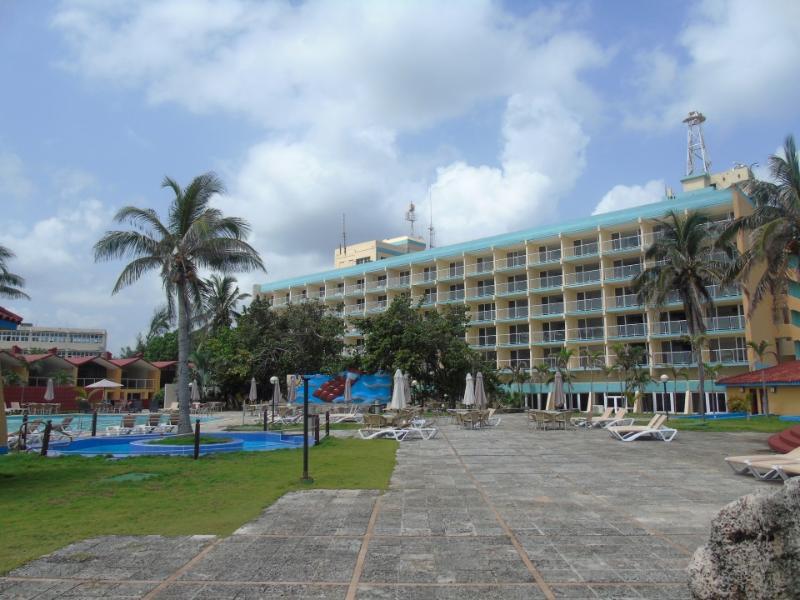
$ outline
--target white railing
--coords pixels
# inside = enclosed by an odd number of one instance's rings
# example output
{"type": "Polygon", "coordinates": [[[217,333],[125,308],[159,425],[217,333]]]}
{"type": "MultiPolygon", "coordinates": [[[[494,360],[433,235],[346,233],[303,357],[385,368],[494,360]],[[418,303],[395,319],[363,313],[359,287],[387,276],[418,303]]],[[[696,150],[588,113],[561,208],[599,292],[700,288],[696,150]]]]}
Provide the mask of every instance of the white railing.
{"type": "Polygon", "coordinates": [[[515,282],[502,283],[496,284],[495,289],[498,296],[527,292],[528,288],[528,281],[513,281],[515,282]]]}
{"type": "Polygon", "coordinates": [[[438,294],[434,293],[432,294],[426,294],[422,296],[421,297],[423,306],[424,305],[431,305],[436,303],[438,298],[438,294]]]}
{"type": "Polygon", "coordinates": [[[272,302],[272,306],[275,307],[279,307],[284,306],[289,304],[289,300],[288,300],[284,297],[273,297],[272,302]]]}
{"type": "Polygon", "coordinates": [[[710,355],[710,362],[715,363],[747,363],[747,351],[743,348],[731,348],[729,349],[713,349],[709,351],[710,355]]]}
{"type": "Polygon", "coordinates": [[[603,326],[590,326],[592,327],[574,328],[568,330],[568,340],[594,340],[603,339],[605,335],[605,330],[603,326]]]}
{"type": "Polygon", "coordinates": [[[345,295],[363,294],[365,288],[365,284],[349,284],[345,286],[345,295]]]}
{"type": "Polygon", "coordinates": [[[584,312],[603,311],[603,301],[601,297],[597,298],[589,298],[571,301],[566,301],[566,308],[567,312],[584,312]]]}
{"type": "Polygon", "coordinates": [[[643,268],[640,263],[635,264],[611,267],[604,270],[604,277],[606,281],[628,279],[632,278],[638,275],[642,272],[643,268]]]}
{"type": "Polygon", "coordinates": [[[536,277],[531,278],[531,289],[541,289],[560,288],[563,284],[563,275],[550,275],[552,276],[536,277]]]}
{"type": "Polygon", "coordinates": [[[564,249],[564,258],[578,258],[586,256],[592,256],[598,254],[599,245],[597,241],[593,242],[585,243],[577,245],[567,245],[564,249]]]}
{"type": "Polygon", "coordinates": [[[512,370],[517,369],[526,370],[530,370],[530,366],[531,362],[530,359],[518,358],[516,359],[501,359],[497,361],[497,365],[498,369],[510,369],[512,370]]]}
{"type": "Polygon", "coordinates": [[[633,235],[620,236],[619,238],[603,241],[602,246],[603,252],[609,254],[642,250],[641,249],[641,245],[642,237],[638,234],[631,234],[633,235]]]}
{"type": "Polygon", "coordinates": [[[494,285],[489,285],[485,286],[481,286],[466,289],[466,297],[470,299],[490,297],[494,295],[495,290],[494,285]]]}
{"type": "Polygon", "coordinates": [[[718,299],[732,297],[737,297],[741,295],[741,291],[738,286],[728,286],[712,285],[706,287],[713,299],[718,299]]]}
{"type": "Polygon", "coordinates": [[[469,342],[471,346],[482,348],[495,348],[497,335],[489,335],[487,336],[478,337],[472,338],[469,342]]]}
{"type": "Polygon", "coordinates": [[[352,315],[363,314],[365,308],[365,304],[362,303],[358,304],[345,306],[345,315],[352,315]]]}
{"type": "Polygon", "coordinates": [[[407,287],[411,284],[411,276],[393,277],[388,279],[388,288],[392,289],[396,288],[407,287]]]}
{"type": "Polygon", "coordinates": [[[566,341],[566,331],[562,329],[557,330],[545,331],[537,331],[531,333],[531,338],[534,343],[556,343],[566,341]]]}
{"type": "Polygon", "coordinates": [[[673,351],[671,352],[658,352],[654,353],[653,357],[655,365],[664,365],[668,366],[673,365],[690,365],[695,363],[691,351],[673,351]]]}
{"type": "Polygon", "coordinates": [[[463,301],[465,298],[465,292],[462,288],[458,290],[452,290],[444,292],[444,301],[463,301]]]}
{"type": "Polygon", "coordinates": [[[520,307],[496,309],[497,320],[518,320],[527,319],[529,313],[527,305],[526,307],[520,307]]]}
{"type": "Polygon", "coordinates": [[[707,318],[706,321],[706,329],[709,331],[719,331],[740,330],[745,328],[745,320],[743,315],[735,315],[733,316],[722,316],[707,318]]]}
{"type": "Polygon", "coordinates": [[[628,323],[630,324],[614,325],[610,325],[608,328],[608,338],[620,338],[643,337],[647,336],[647,323],[628,323]]]}
{"type": "Polygon", "coordinates": [[[332,288],[326,290],[326,297],[330,299],[331,298],[341,298],[344,294],[344,288],[332,288]]]}
{"type": "Polygon", "coordinates": [[[626,295],[613,296],[609,296],[609,304],[610,308],[633,308],[642,306],[637,295],[635,294],[624,294],[626,295]]]}
{"type": "Polygon", "coordinates": [[[532,317],[534,316],[563,315],[565,306],[564,302],[551,302],[553,303],[531,305],[530,309],[532,317]]]}
{"type": "Polygon", "coordinates": [[[366,284],[366,291],[381,291],[386,289],[387,285],[387,279],[380,279],[375,281],[371,281],[366,284]]]}
{"type": "Polygon", "coordinates": [[[490,259],[479,262],[471,263],[467,263],[465,266],[465,270],[466,274],[470,275],[486,273],[491,273],[494,268],[494,261],[490,259]]]}
{"type": "Polygon", "coordinates": [[[442,268],[437,270],[437,277],[439,280],[443,280],[459,278],[463,278],[465,273],[465,269],[463,265],[458,265],[454,267],[448,267],[442,268]]]}
{"type": "Polygon", "coordinates": [[[545,251],[535,251],[528,254],[528,264],[534,265],[535,264],[544,264],[560,262],[562,255],[561,248],[555,248],[553,249],[549,249],[545,251]]]}
{"type": "Polygon", "coordinates": [[[154,385],[154,379],[138,378],[122,378],[120,382],[124,388],[133,389],[153,389],[154,385]]]}
{"type": "Polygon", "coordinates": [[[412,280],[413,284],[434,282],[436,279],[436,271],[433,269],[427,272],[415,273],[412,276],[412,280]]]}
{"type": "Polygon", "coordinates": [[[564,277],[564,285],[567,286],[594,284],[599,284],[601,279],[601,273],[600,269],[596,269],[592,270],[579,272],[566,273],[564,277]]]}
{"type": "Polygon", "coordinates": [[[677,321],[661,321],[657,322],[652,325],[653,335],[662,336],[684,336],[688,334],[688,324],[686,320],[681,320],[677,321]]]}
{"type": "Polygon", "coordinates": [[[78,378],[76,381],[76,387],[85,387],[101,380],[105,378],[78,378]]]}
{"type": "Polygon", "coordinates": [[[498,345],[511,346],[528,346],[530,343],[530,334],[526,331],[521,333],[517,333],[497,334],[497,341],[498,345]]]}
{"type": "Polygon", "coordinates": [[[471,322],[479,322],[494,321],[496,318],[496,311],[476,311],[471,318],[471,322]]]}
{"type": "Polygon", "coordinates": [[[495,259],[495,270],[505,270],[519,268],[524,268],[527,266],[526,255],[522,254],[521,256],[517,256],[495,259]]]}
{"type": "Polygon", "coordinates": [[[385,310],[388,306],[388,300],[380,300],[372,302],[366,302],[366,308],[367,312],[381,312],[385,310]]]}
{"type": "Polygon", "coordinates": [[[571,368],[599,370],[603,366],[605,366],[605,355],[596,359],[585,355],[580,355],[582,356],[574,357],[571,359],[569,364],[571,368]]]}

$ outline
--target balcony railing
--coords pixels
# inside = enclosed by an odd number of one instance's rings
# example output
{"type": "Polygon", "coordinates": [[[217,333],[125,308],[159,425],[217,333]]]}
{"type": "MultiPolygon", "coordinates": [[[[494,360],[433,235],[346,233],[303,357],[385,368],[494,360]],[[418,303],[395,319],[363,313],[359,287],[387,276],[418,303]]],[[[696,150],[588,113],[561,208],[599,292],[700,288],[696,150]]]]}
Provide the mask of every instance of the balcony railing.
{"type": "Polygon", "coordinates": [[[551,303],[532,305],[530,308],[532,316],[540,316],[563,315],[565,306],[564,302],[551,302],[551,303]]]}
{"type": "Polygon", "coordinates": [[[728,286],[712,285],[706,287],[713,299],[719,299],[737,297],[741,296],[741,289],[737,286],[728,286]]]}
{"type": "Polygon", "coordinates": [[[531,278],[531,289],[538,290],[560,288],[563,284],[563,277],[560,275],[548,276],[531,278]]]}
{"type": "Polygon", "coordinates": [[[501,296],[522,293],[526,293],[528,289],[528,281],[515,281],[512,282],[496,284],[496,295],[501,296]]]}
{"type": "Polygon", "coordinates": [[[525,268],[527,265],[526,257],[524,254],[520,256],[515,256],[497,259],[495,261],[495,269],[499,271],[505,270],[525,268]]]}
{"type": "Polygon", "coordinates": [[[572,301],[568,301],[566,304],[566,309],[568,313],[580,313],[602,311],[603,309],[603,302],[602,298],[589,298],[572,301]]]}
{"type": "Polygon", "coordinates": [[[453,290],[445,292],[444,301],[454,302],[455,301],[463,301],[465,298],[465,292],[462,288],[461,290],[453,290]]]}
{"type": "Polygon", "coordinates": [[[423,306],[432,305],[436,303],[438,298],[438,294],[433,293],[435,294],[426,294],[422,296],[422,304],[423,306]]]}
{"type": "Polygon", "coordinates": [[[466,297],[470,299],[482,298],[489,297],[493,297],[495,290],[494,285],[488,285],[486,286],[482,286],[470,288],[466,289],[466,297]]]}
{"type": "Polygon", "coordinates": [[[437,278],[441,281],[451,279],[458,279],[463,278],[465,273],[465,269],[463,265],[461,265],[454,267],[450,267],[438,269],[437,274],[437,278]]]}
{"type": "Polygon", "coordinates": [[[635,294],[627,294],[623,295],[615,296],[609,298],[610,309],[638,308],[642,306],[637,295],[635,294]]]}
{"type": "Polygon", "coordinates": [[[382,291],[386,289],[387,285],[387,279],[383,279],[381,280],[373,281],[366,283],[366,291],[382,291]]]}
{"type": "Polygon", "coordinates": [[[436,270],[432,270],[427,272],[416,273],[412,275],[412,280],[413,284],[434,282],[436,279],[436,270]]]}
{"type": "Polygon", "coordinates": [[[528,346],[530,342],[530,334],[527,332],[521,333],[499,334],[497,337],[497,341],[498,345],[507,346],[528,346]]]}
{"type": "Polygon", "coordinates": [[[388,279],[388,289],[406,288],[410,285],[411,281],[411,276],[393,277],[388,279]]]}
{"type": "Polygon", "coordinates": [[[519,358],[515,359],[501,359],[497,361],[497,365],[498,369],[509,369],[514,370],[518,369],[523,370],[530,370],[530,366],[531,362],[530,359],[519,358]]]}
{"type": "Polygon", "coordinates": [[[605,331],[603,326],[593,326],[589,327],[568,329],[568,338],[571,340],[594,340],[603,339],[605,335],[605,331]]]}
{"type": "Polygon", "coordinates": [[[617,266],[605,269],[604,276],[606,281],[614,281],[631,279],[640,274],[643,269],[641,264],[633,264],[629,265],[617,266]]]}
{"type": "Polygon", "coordinates": [[[655,364],[660,366],[683,365],[690,365],[695,363],[691,351],[673,351],[671,352],[655,352],[653,358],[655,364]]]}
{"type": "Polygon", "coordinates": [[[492,335],[474,338],[473,338],[470,343],[471,346],[482,348],[494,348],[496,345],[497,336],[490,336],[492,335]]]}
{"type": "Polygon", "coordinates": [[[81,387],[85,387],[92,384],[102,380],[104,378],[77,378],[76,381],[76,386],[81,387]]]}
{"type": "Polygon", "coordinates": [[[349,296],[350,295],[354,295],[363,294],[365,289],[365,284],[351,284],[345,286],[345,295],[349,296]]]}
{"type": "Polygon", "coordinates": [[[594,270],[585,271],[579,272],[569,273],[565,273],[564,286],[572,286],[594,284],[600,284],[601,274],[600,268],[594,270]]]}
{"type": "Polygon", "coordinates": [[[742,348],[732,348],[730,349],[712,349],[709,351],[710,357],[710,362],[715,363],[740,364],[745,364],[748,362],[746,349],[742,348]]]}
{"type": "Polygon", "coordinates": [[[154,389],[154,379],[138,378],[122,378],[120,383],[122,384],[123,388],[132,389],[154,389]]]}
{"type": "Polygon", "coordinates": [[[609,240],[603,242],[602,247],[604,254],[609,254],[636,251],[641,250],[641,243],[642,239],[639,234],[632,234],[609,240]]]}
{"type": "Polygon", "coordinates": [[[471,322],[485,322],[494,321],[496,318],[496,311],[478,311],[472,314],[471,322]]]}
{"type": "Polygon", "coordinates": [[[486,260],[481,262],[469,263],[465,265],[465,271],[467,275],[472,275],[477,274],[488,273],[492,272],[494,268],[494,264],[493,260],[486,260]]]}
{"type": "Polygon", "coordinates": [[[289,304],[289,300],[288,300],[284,297],[273,297],[272,302],[272,306],[275,307],[280,307],[285,306],[289,304]]]}
{"type": "Polygon", "coordinates": [[[365,309],[365,304],[357,304],[345,306],[345,314],[349,316],[363,314],[365,309]]]}
{"type": "Polygon", "coordinates": [[[528,264],[534,265],[535,264],[547,264],[560,262],[562,255],[561,249],[559,248],[542,251],[535,251],[528,254],[528,264]]]}
{"type": "Polygon", "coordinates": [[[562,329],[557,330],[534,332],[530,335],[534,343],[558,343],[566,341],[566,331],[562,329]]]}
{"type": "Polygon", "coordinates": [[[590,256],[594,256],[598,254],[599,244],[596,242],[591,242],[578,245],[565,246],[564,257],[565,259],[578,258],[590,256]]]}
{"type": "Polygon", "coordinates": [[[528,307],[516,307],[512,308],[497,309],[496,314],[498,320],[527,320],[529,314],[528,307]]]}
{"type": "Polygon", "coordinates": [[[608,338],[622,338],[647,337],[647,327],[646,323],[629,323],[631,324],[612,325],[608,327],[608,338]]]}
{"type": "Polygon", "coordinates": [[[366,311],[372,313],[385,311],[388,306],[388,300],[380,300],[378,301],[370,302],[366,303],[366,311]]]}
{"type": "Polygon", "coordinates": [[[656,336],[683,336],[688,335],[688,323],[684,320],[677,321],[663,321],[657,322],[652,325],[653,335],[656,336]]]}
{"type": "Polygon", "coordinates": [[[329,290],[326,290],[326,296],[328,299],[335,298],[341,298],[344,294],[344,290],[341,288],[333,288],[329,290]]]}
{"type": "Polygon", "coordinates": [[[706,321],[706,327],[707,331],[719,331],[742,330],[745,326],[745,320],[743,315],[735,315],[733,316],[722,316],[707,318],[706,321]]]}

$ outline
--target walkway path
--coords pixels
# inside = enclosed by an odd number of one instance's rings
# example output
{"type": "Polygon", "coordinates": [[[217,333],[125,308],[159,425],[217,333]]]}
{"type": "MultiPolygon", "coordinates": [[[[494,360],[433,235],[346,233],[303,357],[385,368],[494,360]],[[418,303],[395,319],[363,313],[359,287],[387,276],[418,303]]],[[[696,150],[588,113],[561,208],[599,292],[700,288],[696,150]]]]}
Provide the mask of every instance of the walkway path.
{"type": "Polygon", "coordinates": [[[388,492],[315,490],[288,494],[229,538],[197,536],[177,538],[113,536],[80,542],[21,567],[0,582],[0,598],[81,598],[96,597],[182,599],[219,599],[248,598],[444,600],[562,598],[686,598],[685,568],[694,549],[705,541],[710,519],[721,506],[741,495],[770,486],[734,475],[721,460],[724,455],[764,450],[763,434],[680,434],[672,444],[645,442],[622,445],[603,432],[530,432],[521,418],[507,417],[496,430],[465,431],[446,425],[438,439],[402,443],[388,492]]]}

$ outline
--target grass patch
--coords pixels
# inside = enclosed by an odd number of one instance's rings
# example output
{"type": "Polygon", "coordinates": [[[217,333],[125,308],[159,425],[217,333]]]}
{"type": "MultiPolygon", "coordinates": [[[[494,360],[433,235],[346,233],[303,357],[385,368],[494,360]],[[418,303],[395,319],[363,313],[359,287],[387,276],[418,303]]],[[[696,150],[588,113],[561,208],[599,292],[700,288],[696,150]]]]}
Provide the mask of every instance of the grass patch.
{"type": "MultiPolygon", "coordinates": [[[[263,431],[263,424],[260,423],[256,424],[248,424],[225,427],[225,431],[235,432],[236,431],[263,431]]],[[[279,424],[271,425],[269,431],[292,431],[303,432],[302,425],[293,424],[289,425],[279,424]]],[[[330,430],[356,430],[364,427],[362,423],[339,423],[335,424],[331,423],[330,430]]],[[[324,420],[320,425],[320,431],[324,433],[324,420]]],[[[311,427],[308,428],[311,432],[311,427]]]]}
{"type": "MultiPolygon", "coordinates": [[[[686,418],[670,415],[665,426],[683,431],[735,432],[776,433],[792,427],[795,423],[780,420],[778,416],[757,416],[750,419],[745,418],[711,419],[704,421],[700,418],[686,418]]],[[[655,413],[628,413],[627,418],[636,418],[636,425],[644,425],[653,417],[655,413]]]]}
{"type": "Polygon", "coordinates": [[[339,489],[386,489],[395,463],[396,441],[377,440],[366,443],[360,440],[330,438],[310,450],[310,473],[315,482],[309,486],[299,481],[302,470],[302,452],[298,450],[232,453],[207,456],[196,461],[183,457],[138,457],[112,461],[101,457],[72,456],[46,459],[32,454],[0,456],[0,529],[3,541],[0,545],[0,573],[4,573],[32,559],[80,539],[108,534],[167,535],[210,534],[227,535],[256,516],[284,493],[298,489],[318,488],[339,489]],[[145,473],[153,477],[139,477],[145,473]]]}
{"type": "MultiPolygon", "coordinates": [[[[178,445],[185,446],[194,446],[194,434],[185,434],[185,435],[166,437],[152,442],[148,442],[149,445],[157,445],[174,446],[178,445]]],[[[230,438],[224,438],[200,435],[200,444],[214,444],[227,443],[233,440],[230,438]]]]}

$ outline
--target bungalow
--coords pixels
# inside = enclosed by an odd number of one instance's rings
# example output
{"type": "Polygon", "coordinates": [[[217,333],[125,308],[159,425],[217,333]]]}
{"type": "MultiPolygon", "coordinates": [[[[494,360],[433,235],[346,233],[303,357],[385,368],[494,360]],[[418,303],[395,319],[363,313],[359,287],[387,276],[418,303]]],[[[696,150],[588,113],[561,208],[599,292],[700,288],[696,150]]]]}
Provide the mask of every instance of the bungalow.
{"type": "Polygon", "coordinates": [[[716,384],[726,387],[726,396],[741,395],[751,400],[751,413],[756,414],[763,412],[763,393],[766,388],[768,403],[768,407],[771,414],[785,415],[800,415],[800,360],[793,360],[773,366],[735,375],[718,380],[716,384]]]}

